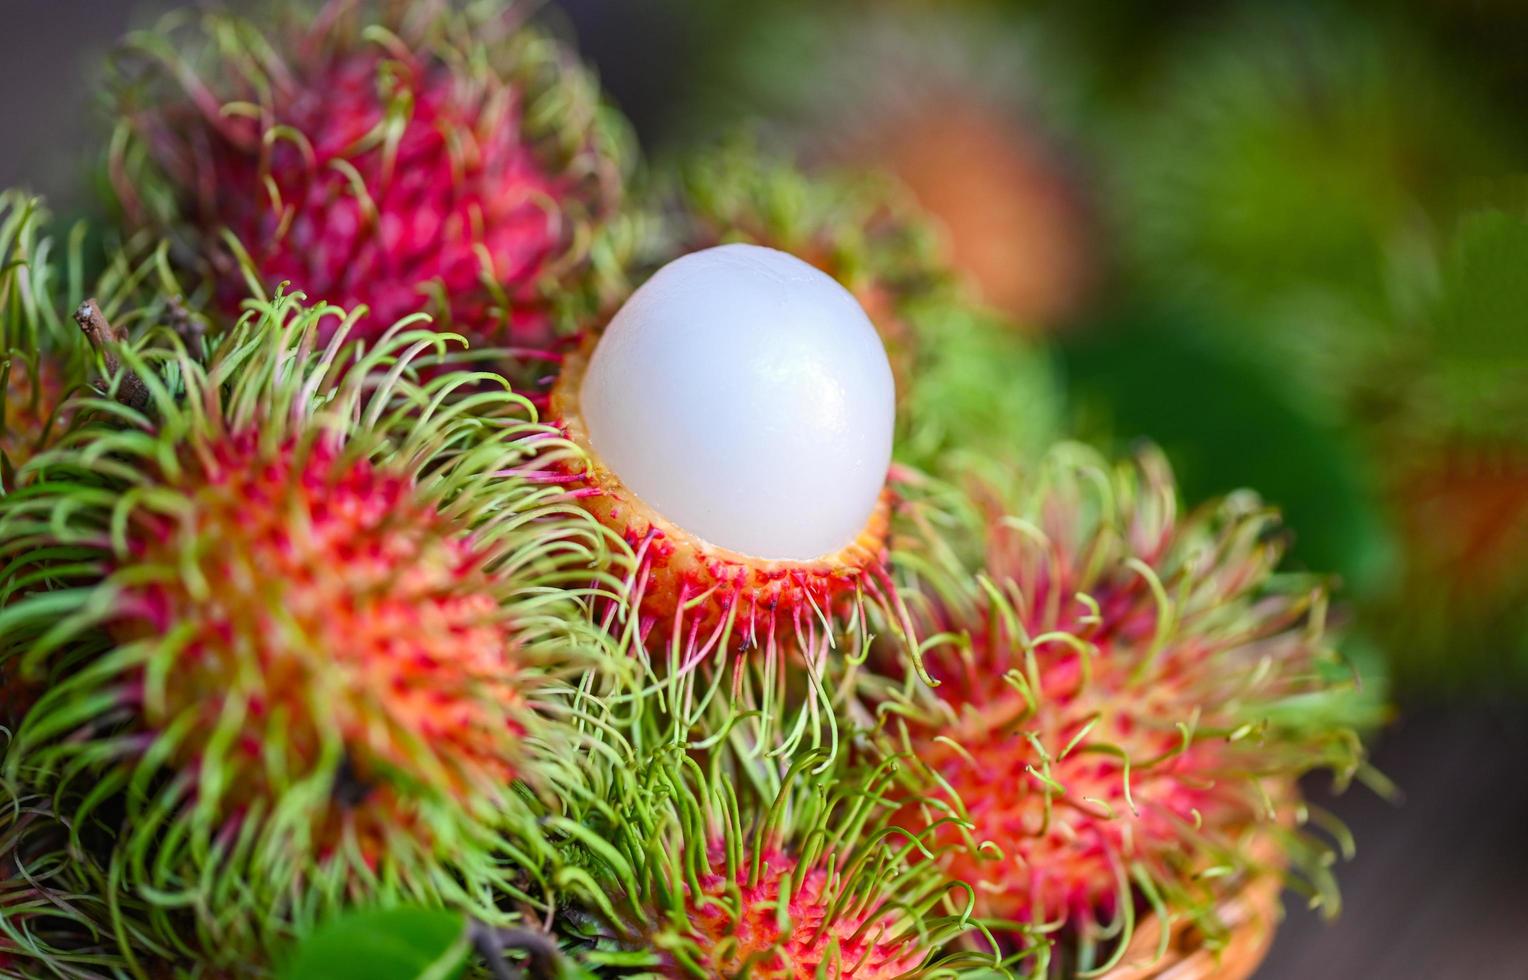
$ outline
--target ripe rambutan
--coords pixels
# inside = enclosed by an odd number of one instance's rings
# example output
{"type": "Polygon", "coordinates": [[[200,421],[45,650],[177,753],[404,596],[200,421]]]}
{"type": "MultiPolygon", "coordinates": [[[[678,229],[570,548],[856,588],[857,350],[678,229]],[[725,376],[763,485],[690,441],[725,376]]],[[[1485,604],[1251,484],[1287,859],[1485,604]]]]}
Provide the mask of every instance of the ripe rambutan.
{"type": "Polygon", "coordinates": [[[884,488],[893,435],[893,384],[885,353],[873,327],[853,297],[830,278],[795,257],[758,246],[735,244],[695,253],[670,263],[639,289],[591,346],[568,360],[552,396],[553,412],[570,439],[589,453],[588,466],[571,473],[583,504],[635,551],[637,563],[627,586],[634,614],[625,627],[640,640],[665,640],[673,677],[684,677],[702,662],[760,649],[772,682],[785,683],[782,660],[799,658],[819,670],[844,616],[862,626],[864,600],[888,602],[883,561],[889,498],[884,488]]]}
{"type": "Polygon", "coordinates": [[[27,462],[67,434],[77,412],[70,395],[92,385],[119,401],[131,402],[142,394],[132,386],[132,376],[120,377],[114,372],[108,347],[140,323],[170,320],[175,305],[145,295],[144,283],[152,276],[152,265],[135,245],[120,249],[111,256],[100,275],[87,285],[83,275],[85,226],[75,226],[61,257],[45,231],[50,218],[40,198],[14,190],[0,192],[0,496],[20,485],[27,462]],[[80,302],[90,295],[93,315],[81,320],[80,302]],[[120,336],[110,323],[126,328],[120,336]]]}
{"type": "Polygon", "coordinates": [[[666,977],[847,978],[874,980],[920,976],[957,976],[959,966],[979,958],[940,949],[967,926],[958,908],[962,890],[947,883],[915,836],[887,824],[886,771],[854,771],[807,753],[783,772],[760,755],[747,760],[724,750],[708,754],[707,770],[693,757],[661,749],[627,776],[626,805],[611,812],[611,826],[590,825],[582,831],[599,857],[594,867],[607,882],[608,902],[582,917],[573,937],[582,963],[595,969],[620,966],[666,977]]]}
{"type": "Polygon", "coordinates": [[[720,121],[744,115],[765,119],[769,139],[814,164],[888,173],[897,179],[940,228],[953,264],[984,303],[1001,311],[1006,325],[1032,331],[1056,328],[1079,312],[1097,276],[1099,260],[1087,173],[1061,127],[1081,59],[1058,54],[1059,37],[1041,34],[1040,18],[995,11],[983,4],[939,5],[890,0],[876,4],[838,3],[762,7],[742,29],[727,22],[724,56],[707,61],[707,79],[676,124],[708,132],[720,121]]]}
{"type": "Polygon", "coordinates": [[[56,815],[52,802],[44,797],[16,794],[8,784],[0,801],[0,974],[9,977],[49,977],[77,980],[120,974],[126,963],[115,950],[114,925],[132,931],[132,903],[112,914],[101,888],[106,873],[81,843],[100,828],[68,825],[56,815]]]}
{"type": "Polygon", "coordinates": [[[472,342],[540,356],[558,335],[623,293],[625,230],[619,219],[629,137],[574,54],[524,19],[523,5],[485,3],[453,10],[444,2],[328,0],[276,6],[277,26],[269,36],[252,22],[220,13],[173,19],[154,32],[134,35],[116,61],[115,112],[124,122],[112,156],[113,186],[129,221],[172,236],[203,264],[225,309],[236,312],[252,278],[267,292],[286,282],[320,300],[367,311],[356,319],[356,336],[374,338],[399,319],[424,309],[472,342]]]}
{"type": "Polygon", "coordinates": [[[16,486],[17,471],[67,427],[68,412],[61,407],[78,372],[75,367],[79,335],[64,333],[57,322],[48,241],[39,234],[46,217],[39,200],[13,191],[0,193],[0,495],[16,486]]]}
{"type": "Polygon", "coordinates": [[[899,393],[906,394],[918,348],[916,318],[934,316],[936,306],[955,301],[951,272],[943,256],[941,242],[924,215],[890,184],[867,176],[842,173],[813,176],[760,149],[752,140],[739,138],[685,159],[673,176],[667,209],[676,253],[682,254],[736,241],[792,253],[836,279],[858,299],[880,333],[897,378],[899,393]]]}
{"type": "Polygon", "coordinates": [[[447,904],[491,922],[505,920],[504,898],[525,900],[553,854],[538,821],[577,791],[578,716],[615,681],[605,635],[589,622],[586,600],[618,560],[607,551],[614,542],[547,474],[570,465],[576,449],[528,417],[525,401],[472,372],[420,380],[419,354],[443,346],[442,334],[403,323],[369,343],[346,343],[355,318],[281,294],[258,304],[203,358],[190,355],[172,332],[112,351],[150,394],[142,410],[94,399],[84,403],[119,420],[86,425],[33,463],[47,478],[0,501],[0,613],[0,663],[46,685],[19,728],[6,760],[8,773],[54,798],[77,800],[76,821],[112,805],[122,811],[111,887],[156,905],[170,935],[188,935],[177,909],[194,920],[196,954],[217,965],[243,961],[339,903],[408,901],[447,904]]]}
{"type": "Polygon", "coordinates": [[[1011,499],[989,489],[969,500],[932,493],[927,507],[910,504],[895,548],[905,579],[900,583],[936,687],[887,680],[873,697],[892,723],[890,749],[918,761],[928,780],[898,819],[946,846],[945,870],[974,888],[978,913],[1011,930],[1019,946],[1058,931],[1076,942],[1069,952],[1084,970],[1117,963],[1143,908],[1165,922],[1192,921],[1211,947],[1225,940],[1214,910],[1224,884],[1291,861],[1321,901],[1336,909],[1321,844],[1286,825],[1309,811],[1298,800],[1295,777],[1325,767],[1345,781],[1362,767],[1362,749],[1350,723],[1364,720],[1362,704],[1322,633],[1327,599],[1319,580],[1274,572],[1283,548],[1276,515],[1248,493],[1240,493],[1183,518],[1166,462],[1153,452],[1113,471],[1090,450],[1064,445],[1019,480],[1011,499]],[[1262,858],[1260,838],[1273,842],[1275,858],[1262,858]]]}
{"type": "Polygon", "coordinates": [[[1235,339],[1275,345],[1277,358],[1296,379],[1343,368],[1396,296],[1408,303],[1428,277],[1421,270],[1450,209],[1482,175],[1514,170],[1500,123],[1430,47],[1429,41],[1384,18],[1358,16],[1337,7],[1284,5],[1231,11],[1159,60],[1169,67],[1147,96],[1154,110],[1114,134],[1119,144],[1114,182],[1127,255],[1134,272],[1173,294],[1215,303],[1231,314],[1218,319],[1235,339]]]}
{"type": "Polygon", "coordinates": [[[1057,435],[1061,397],[1050,359],[964,295],[957,285],[935,224],[894,183],[849,170],[809,173],[743,139],[686,158],[674,176],[666,210],[677,250],[685,252],[735,241],[779,249],[800,257],[838,280],[864,307],[885,343],[898,387],[897,457],[922,468],[953,473],[962,466],[956,461],[1000,447],[1004,453],[1041,450],[1057,435]]]}

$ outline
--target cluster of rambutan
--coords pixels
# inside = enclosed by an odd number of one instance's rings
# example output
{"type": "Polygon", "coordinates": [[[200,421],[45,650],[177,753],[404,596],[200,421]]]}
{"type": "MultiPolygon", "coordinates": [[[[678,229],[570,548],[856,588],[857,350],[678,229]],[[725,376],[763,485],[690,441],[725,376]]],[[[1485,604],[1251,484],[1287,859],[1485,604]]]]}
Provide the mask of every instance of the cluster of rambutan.
{"type": "Polygon", "coordinates": [[[0,848],[0,965],[17,976],[270,976],[293,943],[354,908],[424,905],[470,918],[487,970],[535,975],[870,978],[1041,975],[1230,949],[1234,904],[1256,885],[1265,933],[1269,883],[1294,867],[1330,894],[1294,779],[1318,765],[1348,776],[1362,764],[1334,654],[1323,641],[1321,584],[1279,577],[1272,516],[1245,495],[1180,523],[1172,480],[1155,456],[1117,474],[1078,448],[1024,468],[1035,444],[939,397],[992,365],[959,337],[1001,326],[967,305],[913,207],[847,176],[822,183],[737,148],[691,163],[651,210],[661,234],[635,242],[645,204],[623,204],[622,137],[587,76],[562,46],[502,6],[332,1],[267,36],[221,13],[135,37],[118,63],[122,137],[113,145],[113,178],[130,227],[169,237],[147,264],[121,259],[91,297],[78,276],[58,282],[33,202],[9,197],[0,219],[0,334],[6,354],[0,495],[0,673],[7,681],[0,848]],[[891,459],[899,437],[906,461],[949,474],[984,453],[998,481],[956,490],[891,459]],[[634,292],[635,255],[665,263],[634,292]]]}

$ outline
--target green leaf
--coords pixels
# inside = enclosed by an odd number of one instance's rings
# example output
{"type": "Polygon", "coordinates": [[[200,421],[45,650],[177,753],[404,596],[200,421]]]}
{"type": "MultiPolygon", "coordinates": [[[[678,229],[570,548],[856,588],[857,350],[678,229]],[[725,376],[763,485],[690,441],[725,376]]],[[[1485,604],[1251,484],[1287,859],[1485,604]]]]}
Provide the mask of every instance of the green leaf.
{"type": "Polygon", "coordinates": [[[470,950],[468,921],[462,914],[443,910],[407,907],[359,911],[325,923],[302,942],[281,974],[283,980],[451,980],[462,975],[470,950]]]}

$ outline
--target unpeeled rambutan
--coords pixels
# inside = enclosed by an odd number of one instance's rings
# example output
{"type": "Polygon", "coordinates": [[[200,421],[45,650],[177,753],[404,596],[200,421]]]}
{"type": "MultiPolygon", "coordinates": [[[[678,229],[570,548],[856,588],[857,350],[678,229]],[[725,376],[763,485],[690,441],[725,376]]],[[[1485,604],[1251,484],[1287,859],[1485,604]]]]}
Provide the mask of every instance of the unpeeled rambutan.
{"type": "Polygon", "coordinates": [[[115,111],[123,121],[112,159],[113,186],[130,222],[172,234],[208,273],[225,308],[236,312],[251,276],[267,292],[286,282],[318,299],[368,311],[356,319],[356,336],[376,337],[402,317],[427,308],[442,325],[477,344],[544,352],[561,329],[575,325],[623,289],[619,221],[628,137],[573,54],[526,20],[519,5],[485,3],[454,10],[444,3],[326,1],[277,6],[279,24],[269,36],[251,21],[214,13],[133,36],[116,62],[115,111]]]}
{"type": "Polygon", "coordinates": [[[706,133],[720,121],[746,114],[761,119],[772,145],[784,144],[808,162],[858,172],[885,172],[895,177],[940,228],[952,265],[986,304],[1002,312],[1006,326],[1034,331],[1058,328],[1080,311],[1102,267],[1088,170],[1062,120],[1077,116],[1080,57],[1069,57],[1061,31],[1045,32],[1041,16],[993,10],[987,4],[929,5],[891,0],[874,4],[848,3],[761,6],[741,30],[728,17],[724,35],[716,40],[725,54],[707,61],[706,85],[696,85],[678,127],[706,133]]]}
{"type": "Polygon", "coordinates": [[[584,600],[613,561],[607,535],[547,475],[577,453],[552,428],[529,421],[524,400],[469,372],[418,381],[420,353],[441,346],[441,334],[403,324],[366,345],[345,343],[355,318],[290,295],[259,304],[204,359],[190,355],[173,335],[112,350],[151,394],[141,411],[112,403],[119,424],[90,423],[33,462],[43,480],[0,503],[0,662],[45,685],[17,732],[5,763],[12,778],[77,806],[72,820],[120,807],[112,887],[154,905],[167,935],[189,935],[175,910],[188,909],[196,939],[175,942],[215,965],[241,962],[338,903],[418,901],[448,904],[490,921],[504,920],[502,899],[524,899],[554,854],[537,821],[576,792],[579,705],[608,691],[607,638],[588,621],[584,600]]]}
{"type": "Polygon", "coordinates": [[[17,471],[67,427],[67,414],[62,407],[71,385],[83,373],[77,335],[64,332],[57,317],[50,247],[40,228],[47,218],[38,199],[14,191],[0,192],[0,495],[17,485],[17,471]]]}
{"type": "Polygon", "coordinates": [[[130,935],[136,931],[134,915],[138,910],[131,901],[112,914],[102,886],[106,873],[82,843],[100,832],[100,827],[70,824],[59,818],[47,797],[18,793],[7,783],[0,801],[0,974],[9,977],[45,977],[76,980],[119,975],[125,966],[111,931],[115,925],[130,935]]]}
{"type": "Polygon", "coordinates": [[[944,952],[943,944],[964,930],[962,889],[947,883],[916,836],[890,826],[884,793],[890,770],[861,771],[808,752],[789,766],[756,753],[750,758],[724,748],[702,757],[667,747],[630,771],[607,824],[590,823],[579,836],[606,841],[595,848],[594,874],[606,882],[607,902],[584,915],[573,932],[581,963],[597,969],[620,966],[663,977],[842,978],[874,980],[920,976],[957,976],[960,966],[991,958],[944,952]]]}
{"type": "Polygon", "coordinates": [[[879,690],[880,712],[893,719],[891,749],[917,760],[929,778],[900,819],[949,847],[942,866],[975,889],[978,913],[1013,930],[1019,947],[1062,929],[1082,969],[1118,961],[1143,908],[1165,922],[1193,921],[1211,947],[1225,939],[1214,912],[1219,887],[1291,861],[1317,887],[1315,899],[1336,908],[1320,844],[1286,825],[1306,813],[1293,779],[1315,768],[1329,768],[1344,781],[1362,767],[1362,748],[1351,726],[1365,710],[1322,633],[1327,599],[1318,579],[1275,573],[1283,549],[1276,514],[1244,492],[1182,518],[1171,473],[1155,453],[1113,470],[1088,449],[1065,445],[1015,482],[1015,492],[909,507],[898,543],[905,597],[937,687],[928,689],[915,679],[879,690]]]}

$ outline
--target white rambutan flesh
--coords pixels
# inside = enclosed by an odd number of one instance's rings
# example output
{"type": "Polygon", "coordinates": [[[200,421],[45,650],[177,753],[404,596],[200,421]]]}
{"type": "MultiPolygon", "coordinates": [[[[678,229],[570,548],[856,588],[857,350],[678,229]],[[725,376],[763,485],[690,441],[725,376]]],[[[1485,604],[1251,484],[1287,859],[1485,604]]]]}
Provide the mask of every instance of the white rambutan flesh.
{"type": "Polygon", "coordinates": [[[579,397],[589,440],[600,461],[642,500],[688,532],[714,545],[764,559],[809,560],[838,550],[855,541],[877,506],[891,458],[895,390],[886,352],[871,321],[850,293],[829,276],[783,251],[736,243],[693,253],[669,263],[640,288],[613,318],[591,357],[579,397]]]}

